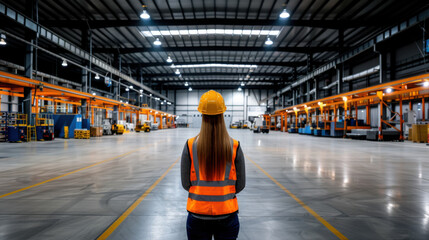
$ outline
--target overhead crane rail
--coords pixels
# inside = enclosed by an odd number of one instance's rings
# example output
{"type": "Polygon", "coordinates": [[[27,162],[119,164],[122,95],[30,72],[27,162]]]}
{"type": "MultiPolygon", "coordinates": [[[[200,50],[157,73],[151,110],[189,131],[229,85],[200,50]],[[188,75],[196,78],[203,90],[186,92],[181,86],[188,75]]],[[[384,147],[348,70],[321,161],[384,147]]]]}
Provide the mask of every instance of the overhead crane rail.
{"type": "Polygon", "coordinates": [[[292,106],[277,110],[272,114],[266,114],[264,116],[270,127],[276,129],[278,124],[278,118],[280,118],[280,131],[298,132],[300,128],[310,125],[314,130],[328,131],[332,130],[344,132],[341,136],[346,136],[347,132],[353,129],[371,129],[370,124],[370,110],[371,106],[378,106],[379,112],[377,126],[377,134],[378,140],[382,140],[386,131],[383,126],[387,126],[398,132],[400,136],[399,139],[404,141],[404,133],[403,104],[406,100],[409,104],[409,109],[412,110],[412,101],[422,100],[422,122],[426,121],[425,98],[429,98],[429,74],[423,74],[386,83],[324,98],[292,106]],[[366,124],[358,120],[358,108],[364,106],[366,109],[366,124]],[[399,104],[399,112],[392,109],[389,105],[394,103],[399,104]],[[390,117],[385,116],[383,107],[390,111],[390,117]],[[311,125],[314,116],[316,122],[315,127],[311,125]],[[343,118],[344,122],[340,124],[338,119],[343,118]],[[273,117],[275,125],[271,125],[273,117]],[[353,117],[353,109],[356,111],[353,117]],[[340,116],[341,110],[344,114],[340,116]]]}

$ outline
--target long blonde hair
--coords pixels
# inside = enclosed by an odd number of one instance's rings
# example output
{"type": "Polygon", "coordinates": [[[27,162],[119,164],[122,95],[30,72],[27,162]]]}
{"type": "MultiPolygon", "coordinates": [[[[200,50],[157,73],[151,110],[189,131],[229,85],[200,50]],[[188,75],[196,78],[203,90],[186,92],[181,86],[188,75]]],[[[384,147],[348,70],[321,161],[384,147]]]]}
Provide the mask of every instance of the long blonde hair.
{"type": "Polygon", "coordinates": [[[198,160],[199,165],[203,179],[210,181],[218,180],[222,180],[225,172],[226,163],[232,161],[232,149],[229,135],[226,128],[223,114],[215,115],[206,115],[202,114],[202,123],[200,132],[198,136],[197,148],[198,160]]]}

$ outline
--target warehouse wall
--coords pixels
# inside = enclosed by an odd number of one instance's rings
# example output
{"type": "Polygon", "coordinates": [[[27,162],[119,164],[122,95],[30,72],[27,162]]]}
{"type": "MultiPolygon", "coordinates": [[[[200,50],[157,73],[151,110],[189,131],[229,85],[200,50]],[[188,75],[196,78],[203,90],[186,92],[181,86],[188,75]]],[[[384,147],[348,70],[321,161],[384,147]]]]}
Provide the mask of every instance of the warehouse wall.
{"type": "Polygon", "coordinates": [[[8,95],[0,95],[0,101],[1,105],[0,107],[0,111],[11,112],[18,112],[18,97],[12,97],[14,96],[9,97],[8,95]]]}
{"type": "MultiPolygon", "coordinates": [[[[234,90],[216,90],[223,95],[227,109],[225,113],[225,120],[227,125],[231,124],[231,122],[242,120],[247,120],[249,116],[257,116],[266,112],[266,105],[258,106],[258,101],[261,97],[262,99],[267,97],[267,90],[258,90],[253,91],[246,89],[242,91],[234,90]]],[[[186,90],[176,90],[176,115],[183,121],[189,124],[189,126],[197,128],[200,127],[201,121],[201,114],[197,110],[198,105],[201,95],[209,90],[194,90],[190,92],[186,90]]],[[[170,110],[174,106],[169,106],[170,110]]]]}

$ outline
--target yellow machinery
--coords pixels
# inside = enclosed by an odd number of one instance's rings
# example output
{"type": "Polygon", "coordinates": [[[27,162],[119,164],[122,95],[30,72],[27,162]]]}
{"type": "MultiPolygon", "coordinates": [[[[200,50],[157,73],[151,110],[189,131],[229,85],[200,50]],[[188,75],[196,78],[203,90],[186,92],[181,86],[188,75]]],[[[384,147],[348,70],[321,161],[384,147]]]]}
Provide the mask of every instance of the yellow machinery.
{"type": "Polygon", "coordinates": [[[125,132],[125,128],[124,125],[120,124],[113,124],[112,127],[112,134],[117,134],[121,135],[125,132]]]}
{"type": "Polygon", "coordinates": [[[142,125],[141,123],[140,123],[136,125],[135,131],[138,132],[142,131],[146,132],[150,132],[151,130],[151,122],[147,120],[145,120],[142,125]]]}

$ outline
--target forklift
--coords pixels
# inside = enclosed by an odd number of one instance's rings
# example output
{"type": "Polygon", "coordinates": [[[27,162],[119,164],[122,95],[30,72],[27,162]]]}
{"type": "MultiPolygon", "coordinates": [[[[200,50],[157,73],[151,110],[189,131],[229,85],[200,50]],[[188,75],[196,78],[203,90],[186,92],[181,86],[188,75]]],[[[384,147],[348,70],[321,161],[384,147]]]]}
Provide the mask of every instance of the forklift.
{"type": "Polygon", "coordinates": [[[135,131],[138,132],[142,131],[145,132],[150,132],[151,130],[151,122],[149,120],[145,120],[145,122],[144,120],[142,125],[140,121],[139,124],[136,125],[135,131]]]}
{"type": "Polygon", "coordinates": [[[123,134],[125,130],[124,125],[120,124],[117,124],[116,121],[115,121],[111,128],[112,135],[114,134],[121,135],[123,134]]]}

